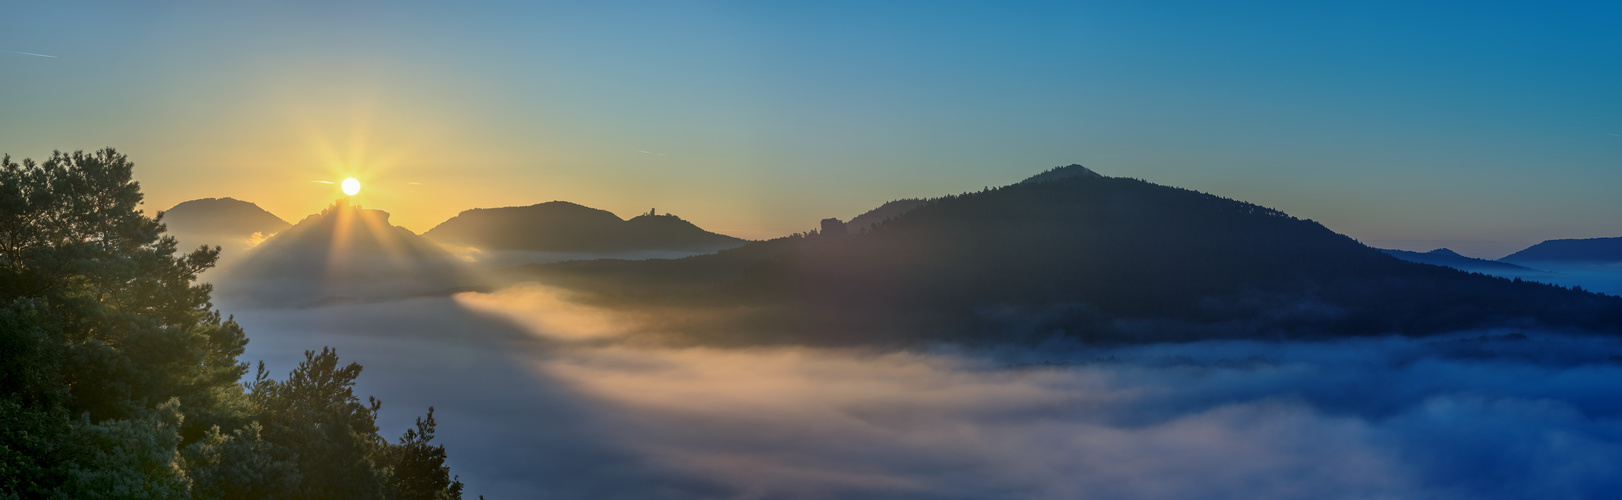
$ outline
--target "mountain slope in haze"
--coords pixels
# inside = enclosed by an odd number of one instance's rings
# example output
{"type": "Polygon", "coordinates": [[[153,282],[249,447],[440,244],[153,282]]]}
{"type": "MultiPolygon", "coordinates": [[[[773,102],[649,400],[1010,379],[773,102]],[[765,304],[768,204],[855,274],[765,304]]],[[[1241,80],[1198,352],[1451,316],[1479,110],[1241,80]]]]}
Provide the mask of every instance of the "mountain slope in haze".
{"type": "Polygon", "coordinates": [[[181,249],[203,245],[226,247],[228,251],[238,247],[247,247],[246,242],[257,233],[264,237],[284,230],[292,225],[253,203],[228,198],[206,198],[183,202],[168,210],[162,212],[162,222],[167,226],[168,232],[182,242],[181,249]]]}
{"type": "Polygon", "coordinates": [[[1520,274],[1545,273],[1547,272],[1510,263],[1467,257],[1446,248],[1442,248],[1426,252],[1417,252],[1389,249],[1381,249],[1381,251],[1405,261],[1442,266],[1466,271],[1481,272],[1491,274],[1520,274]]]}
{"type": "Polygon", "coordinates": [[[610,212],[561,201],[554,201],[530,206],[467,210],[424,233],[425,237],[446,244],[498,251],[595,252],[605,253],[650,250],[674,250],[709,252],[741,245],[748,241],[706,231],[689,222],[670,214],[660,215],[644,214],[625,221],[610,212]]]}
{"type": "Polygon", "coordinates": [[[1610,238],[1568,239],[1547,240],[1500,259],[1503,262],[1530,265],[1541,263],[1582,264],[1605,264],[1622,263],[1622,237],[1610,238]]]}
{"type": "Polygon", "coordinates": [[[348,205],[344,199],[269,238],[247,253],[241,263],[227,270],[216,282],[222,296],[273,305],[310,305],[340,299],[382,299],[448,292],[472,286],[477,282],[460,260],[432,242],[403,228],[390,225],[388,212],[348,205]]]}
{"type": "Polygon", "coordinates": [[[789,237],[680,260],[633,262],[606,260],[531,266],[524,271],[545,283],[571,288],[593,303],[629,311],[665,308],[682,311],[683,322],[661,317],[658,328],[695,336],[742,342],[781,341],[833,343],[901,342],[922,340],[1013,341],[1063,336],[1091,341],[1130,342],[1224,338],[1291,338],[1394,334],[1416,335],[1482,327],[1527,326],[1622,329],[1622,299],[1402,261],[1309,221],[1256,205],[1132,179],[1071,175],[936,199],[852,239],[789,237]],[[706,308],[718,312],[710,317],[692,312],[706,308]]]}

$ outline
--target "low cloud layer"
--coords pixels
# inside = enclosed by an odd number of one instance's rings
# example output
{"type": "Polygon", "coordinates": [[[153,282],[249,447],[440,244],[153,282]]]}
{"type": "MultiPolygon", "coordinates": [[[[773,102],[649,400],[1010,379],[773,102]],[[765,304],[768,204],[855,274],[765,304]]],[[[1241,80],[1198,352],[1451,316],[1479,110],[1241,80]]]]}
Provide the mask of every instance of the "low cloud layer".
{"type": "Polygon", "coordinates": [[[367,366],[360,389],[384,399],[384,429],[403,429],[412,417],[435,404],[452,465],[473,493],[503,498],[1156,498],[1595,498],[1622,491],[1622,385],[1622,341],[1539,331],[1473,331],[1443,338],[1374,338],[1327,342],[1203,342],[1100,349],[1058,341],[1033,347],[963,349],[949,346],[880,351],[859,349],[670,347],[635,341],[622,318],[563,300],[548,288],[522,287],[493,293],[308,309],[247,311],[238,315],[253,337],[247,359],[263,358],[284,372],[302,349],[334,344],[345,358],[367,366]]]}
{"type": "MultiPolygon", "coordinates": [[[[669,467],[722,482],[738,493],[819,498],[849,495],[960,498],[1274,498],[1329,497],[1470,498],[1594,497],[1622,485],[1613,475],[1622,465],[1622,426],[1616,409],[1618,367],[1611,365],[1543,365],[1527,359],[1491,360],[1414,353],[1434,346],[1388,339],[1311,345],[1182,345],[1084,353],[1107,356],[1103,362],[1013,367],[972,355],[903,352],[882,354],[791,349],[753,350],[597,348],[535,363],[538,370],[609,406],[628,447],[669,467]],[[1240,354],[1237,358],[1211,358],[1206,351],[1240,354]]],[[[1576,339],[1521,340],[1560,344],[1553,349],[1580,348],[1590,343],[1576,339]]]]}

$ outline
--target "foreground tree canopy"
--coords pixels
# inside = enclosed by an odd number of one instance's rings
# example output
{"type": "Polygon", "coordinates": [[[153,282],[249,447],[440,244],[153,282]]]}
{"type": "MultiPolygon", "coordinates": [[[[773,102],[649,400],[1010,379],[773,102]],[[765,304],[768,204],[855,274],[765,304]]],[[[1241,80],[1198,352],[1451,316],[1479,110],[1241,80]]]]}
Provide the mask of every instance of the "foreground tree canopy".
{"type": "Polygon", "coordinates": [[[250,366],[238,360],[249,340],[240,326],[211,308],[210,285],[195,283],[197,274],[215,265],[219,247],[180,253],[160,222],[137,211],[142,198],[127,157],[108,148],[94,153],[55,153],[44,162],[0,160],[0,498],[367,498],[412,499],[461,498],[462,484],[450,475],[443,446],[431,445],[435,428],[432,409],[395,444],[380,436],[375,421],[381,403],[371,398],[364,402],[351,390],[361,366],[340,363],[335,351],[306,352],[306,359],[283,381],[271,380],[261,364],[253,380],[243,383],[250,366]]]}

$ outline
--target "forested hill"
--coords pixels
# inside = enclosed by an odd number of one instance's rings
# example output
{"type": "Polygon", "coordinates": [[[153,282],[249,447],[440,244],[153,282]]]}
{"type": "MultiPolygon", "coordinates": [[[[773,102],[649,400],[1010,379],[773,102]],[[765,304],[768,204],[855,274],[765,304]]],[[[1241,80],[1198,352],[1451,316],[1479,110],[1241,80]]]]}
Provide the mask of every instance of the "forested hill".
{"type": "Polygon", "coordinates": [[[863,213],[851,219],[847,224],[851,233],[859,233],[865,229],[870,229],[872,226],[905,213],[927,203],[927,200],[917,199],[902,199],[888,202],[878,207],[863,213]]]}
{"type": "Polygon", "coordinates": [[[789,237],[686,260],[634,262],[604,260],[528,267],[536,279],[582,290],[602,304],[634,306],[662,303],[723,308],[747,305],[760,314],[749,320],[752,328],[804,341],[841,343],[942,338],[1003,341],[1056,335],[1124,342],[1222,337],[1261,338],[1433,333],[1486,326],[1529,325],[1616,330],[1622,323],[1622,299],[1401,261],[1310,221],[1257,205],[1132,179],[1071,175],[937,199],[851,238],[789,237]]]}
{"type": "Polygon", "coordinates": [[[610,212],[561,201],[554,201],[530,206],[467,210],[424,233],[430,239],[446,244],[475,247],[484,250],[507,250],[573,252],[611,252],[653,250],[713,251],[743,245],[745,240],[706,231],[687,221],[670,214],[657,215],[651,212],[625,221],[610,212]]]}

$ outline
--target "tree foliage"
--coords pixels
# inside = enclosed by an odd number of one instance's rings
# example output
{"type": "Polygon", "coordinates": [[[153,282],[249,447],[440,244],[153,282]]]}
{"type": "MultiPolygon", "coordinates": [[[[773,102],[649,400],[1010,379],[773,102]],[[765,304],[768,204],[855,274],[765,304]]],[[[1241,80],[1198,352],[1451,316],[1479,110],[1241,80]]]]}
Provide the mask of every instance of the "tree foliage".
{"type": "Polygon", "coordinates": [[[460,498],[461,484],[448,476],[440,447],[438,467],[423,467],[421,453],[434,427],[430,410],[425,440],[420,426],[398,445],[380,438],[375,420],[380,405],[374,398],[363,404],[352,390],[360,365],[340,366],[335,351],[311,352],[285,382],[271,381],[262,368],[252,382],[240,383],[249,366],[238,360],[249,340],[241,327],[212,308],[209,285],[196,283],[197,275],[217,262],[219,247],[180,252],[159,218],[147,218],[138,209],[143,198],[128,157],[107,148],[93,153],[55,153],[44,162],[0,160],[0,498],[460,498]],[[436,487],[435,496],[416,495],[424,484],[436,487]]]}

